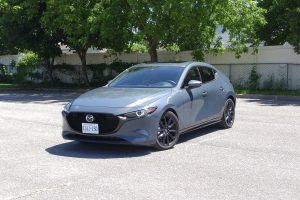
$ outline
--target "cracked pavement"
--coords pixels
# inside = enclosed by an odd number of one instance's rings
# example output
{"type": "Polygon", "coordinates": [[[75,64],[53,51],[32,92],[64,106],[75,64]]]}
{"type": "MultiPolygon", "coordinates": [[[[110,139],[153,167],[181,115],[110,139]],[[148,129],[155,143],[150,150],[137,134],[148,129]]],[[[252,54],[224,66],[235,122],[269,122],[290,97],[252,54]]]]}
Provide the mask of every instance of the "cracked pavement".
{"type": "Polygon", "coordinates": [[[300,102],[292,101],[238,99],[236,121],[233,129],[221,130],[215,127],[210,127],[191,132],[182,136],[179,143],[173,149],[166,151],[155,151],[150,148],[143,147],[90,144],[85,145],[70,141],[63,140],[61,136],[61,111],[64,104],[79,94],[75,92],[70,93],[31,91],[0,91],[0,199],[134,199],[244,199],[300,199],[300,102]]]}

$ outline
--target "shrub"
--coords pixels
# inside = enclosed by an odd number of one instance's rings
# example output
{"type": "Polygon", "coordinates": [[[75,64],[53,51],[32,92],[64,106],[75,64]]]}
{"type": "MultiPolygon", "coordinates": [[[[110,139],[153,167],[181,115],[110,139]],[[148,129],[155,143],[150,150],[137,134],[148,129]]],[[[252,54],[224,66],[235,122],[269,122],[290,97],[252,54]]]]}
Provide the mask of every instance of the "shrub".
{"type": "Polygon", "coordinates": [[[12,81],[12,74],[9,73],[6,66],[1,64],[0,65],[0,82],[3,83],[11,83],[12,81]]]}
{"type": "Polygon", "coordinates": [[[250,74],[248,82],[250,90],[251,89],[259,89],[259,80],[261,76],[261,74],[260,76],[257,72],[256,66],[253,66],[250,74]]]}
{"type": "Polygon", "coordinates": [[[41,66],[41,60],[38,56],[38,55],[34,53],[29,51],[30,52],[26,52],[25,54],[17,64],[16,66],[17,71],[15,75],[14,76],[15,81],[18,83],[23,83],[27,81],[28,79],[29,77],[31,81],[34,78],[42,76],[36,74],[40,72],[35,72],[34,70],[41,66]]]}
{"type": "MultiPolygon", "coordinates": [[[[92,85],[96,86],[103,85],[107,84],[107,82],[126,69],[134,65],[136,63],[133,63],[114,62],[114,63],[109,64],[101,63],[103,64],[87,65],[88,71],[92,71],[93,75],[91,80],[90,81],[92,85]]],[[[55,67],[55,71],[59,74],[63,74],[71,77],[73,83],[78,84],[82,83],[81,82],[80,74],[79,72],[76,68],[76,66],[68,65],[65,64],[61,65],[56,65],[55,67]]],[[[56,78],[56,82],[62,82],[62,80],[59,80],[57,76],[56,78]]]]}
{"type": "Polygon", "coordinates": [[[280,77],[280,78],[275,84],[275,88],[279,90],[283,90],[287,88],[286,80],[283,72],[281,72],[280,77]]]}
{"type": "Polygon", "coordinates": [[[272,74],[273,75],[269,75],[267,79],[264,83],[264,89],[268,89],[269,90],[273,89],[274,83],[274,75],[272,74]]]}

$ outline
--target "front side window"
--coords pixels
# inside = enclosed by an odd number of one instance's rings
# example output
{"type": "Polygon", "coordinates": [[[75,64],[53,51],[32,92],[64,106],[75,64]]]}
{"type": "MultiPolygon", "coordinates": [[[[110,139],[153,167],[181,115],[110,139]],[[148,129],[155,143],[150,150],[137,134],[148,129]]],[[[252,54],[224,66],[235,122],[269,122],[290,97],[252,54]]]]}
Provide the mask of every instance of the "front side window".
{"type": "Polygon", "coordinates": [[[190,69],[187,74],[184,81],[183,86],[183,87],[188,86],[189,81],[193,80],[197,80],[200,81],[200,77],[199,72],[197,68],[198,67],[194,67],[190,69]]]}
{"type": "Polygon", "coordinates": [[[201,75],[202,83],[205,83],[211,81],[215,79],[215,70],[207,67],[199,67],[200,75],[201,75]]]}
{"type": "Polygon", "coordinates": [[[135,88],[172,88],[176,86],[179,80],[184,69],[183,67],[169,66],[146,66],[142,67],[133,67],[128,69],[116,77],[109,85],[109,87],[114,87],[135,88]]]}

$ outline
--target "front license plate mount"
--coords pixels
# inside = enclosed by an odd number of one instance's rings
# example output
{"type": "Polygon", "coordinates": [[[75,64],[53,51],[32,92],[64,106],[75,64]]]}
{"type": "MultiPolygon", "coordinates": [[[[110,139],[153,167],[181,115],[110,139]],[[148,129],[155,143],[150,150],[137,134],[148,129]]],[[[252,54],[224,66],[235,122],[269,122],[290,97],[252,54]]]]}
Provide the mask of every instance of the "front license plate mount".
{"type": "Polygon", "coordinates": [[[99,134],[99,125],[94,123],[82,123],[82,133],[88,134],[92,134],[95,135],[99,134]]]}

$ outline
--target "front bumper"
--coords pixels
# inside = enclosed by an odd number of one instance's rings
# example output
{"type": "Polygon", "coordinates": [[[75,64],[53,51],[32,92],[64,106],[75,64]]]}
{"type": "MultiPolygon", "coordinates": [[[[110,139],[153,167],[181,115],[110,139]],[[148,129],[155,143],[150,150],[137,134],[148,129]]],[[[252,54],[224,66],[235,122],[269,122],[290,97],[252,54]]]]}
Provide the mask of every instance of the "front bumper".
{"type": "Polygon", "coordinates": [[[67,113],[63,111],[62,113],[63,119],[63,129],[62,134],[63,138],[69,140],[73,140],[87,142],[99,143],[112,144],[127,144],[132,145],[153,146],[156,142],[156,138],[157,130],[159,122],[159,116],[154,113],[148,116],[141,118],[133,120],[126,120],[121,122],[119,127],[116,132],[109,134],[101,135],[101,133],[98,135],[94,135],[84,134],[78,131],[72,129],[69,125],[66,118],[67,113]]]}

